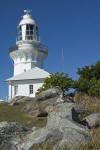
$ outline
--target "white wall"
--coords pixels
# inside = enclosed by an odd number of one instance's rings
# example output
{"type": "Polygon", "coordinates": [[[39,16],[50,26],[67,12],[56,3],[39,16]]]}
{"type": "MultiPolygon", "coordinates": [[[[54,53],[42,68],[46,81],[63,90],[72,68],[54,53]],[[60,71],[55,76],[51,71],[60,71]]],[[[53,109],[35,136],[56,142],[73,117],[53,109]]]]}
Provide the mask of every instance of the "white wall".
{"type": "Polygon", "coordinates": [[[39,88],[43,85],[43,79],[41,80],[31,80],[17,81],[11,81],[13,82],[9,84],[9,101],[16,96],[22,96],[35,97],[35,94],[39,88]],[[32,94],[29,93],[29,86],[30,84],[33,85],[33,89],[34,93],[32,94]],[[14,93],[14,86],[17,85],[18,85],[18,94],[16,95],[14,95],[15,91],[14,93]]]}
{"type": "Polygon", "coordinates": [[[39,61],[38,60],[38,64],[37,61],[35,66],[35,61],[33,62],[25,62],[14,64],[14,76],[15,76],[29,70],[35,67],[36,66],[40,68],[43,68],[43,63],[39,61]]]}
{"type": "Polygon", "coordinates": [[[25,72],[26,69],[26,71],[30,69],[31,69],[31,63],[29,62],[30,63],[26,62],[28,63],[22,63],[14,64],[14,76],[15,76],[21,73],[25,72]]]}
{"type": "Polygon", "coordinates": [[[43,51],[41,51],[35,48],[28,48],[24,49],[24,48],[20,50],[19,49],[10,53],[10,57],[13,59],[14,63],[14,76],[23,73],[26,68],[26,71],[35,67],[35,66],[41,68],[43,68],[43,62],[46,57],[47,57],[47,53],[46,53],[43,51]]]}

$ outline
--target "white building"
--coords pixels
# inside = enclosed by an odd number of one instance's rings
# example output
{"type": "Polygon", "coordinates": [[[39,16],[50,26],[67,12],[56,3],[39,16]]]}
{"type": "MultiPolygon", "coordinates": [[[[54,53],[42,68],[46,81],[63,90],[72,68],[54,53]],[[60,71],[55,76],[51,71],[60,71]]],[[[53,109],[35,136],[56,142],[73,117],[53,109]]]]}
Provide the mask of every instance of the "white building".
{"type": "Polygon", "coordinates": [[[16,42],[16,46],[9,49],[10,53],[10,56],[14,63],[14,72],[13,77],[10,78],[6,80],[8,82],[9,86],[9,101],[16,96],[25,96],[34,97],[36,92],[43,84],[45,78],[48,77],[49,77],[49,73],[43,70],[43,64],[44,60],[48,55],[48,48],[42,45],[42,44],[39,39],[38,32],[38,28],[39,28],[35,21],[30,14],[30,11],[28,10],[24,10],[25,14],[20,22],[18,26],[18,39],[16,42]]]}

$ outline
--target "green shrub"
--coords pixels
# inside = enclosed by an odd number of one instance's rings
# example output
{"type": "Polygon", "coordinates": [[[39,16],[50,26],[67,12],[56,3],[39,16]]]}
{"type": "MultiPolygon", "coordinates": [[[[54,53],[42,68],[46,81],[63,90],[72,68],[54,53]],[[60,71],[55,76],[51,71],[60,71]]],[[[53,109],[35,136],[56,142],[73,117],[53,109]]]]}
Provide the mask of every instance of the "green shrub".
{"type": "Polygon", "coordinates": [[[87,78],[80,77],[76,82],[75,87],[75,88],[78,92],[82,92],[87,93],[89,86],[88,88],[89,80],[88,82],[87,78]]]}
{"type": "Polygon", "coordinates": [[[100,61],[98,61],[95,65],[87,66],[84,67],[80,69],[79,67],[77,73],[79,76],[79,77],[77,81],[76,81],[74,86],[76,90],[76,91],[84,93],[86,93],[91,96],[100,96],[100,61]]]}
{"type": "Polygon", "coordinates": [[[61,73],[56,72],[58,73],[54,74],[50,74],[50,77],[46,78],[44,81],[44,82],[43,86],[39,89],[38,88],[37,94],[41,93],[41,92],[50,88],[54,86],[58,86],[62,89],[63,93],[64,91],[68,91],[72,86],[74,81],[73,82],[72,78],[70,78],[69,79],[68,74],[64,74],[63,72],[61,73]]]}
{"type": "Polygon", "coordinates": [[[89,87],[88,94],[91,96],[100,96],[100,79],[98,80],[95,79],[97,78],[92,78],[89,83],[89,87]]]}

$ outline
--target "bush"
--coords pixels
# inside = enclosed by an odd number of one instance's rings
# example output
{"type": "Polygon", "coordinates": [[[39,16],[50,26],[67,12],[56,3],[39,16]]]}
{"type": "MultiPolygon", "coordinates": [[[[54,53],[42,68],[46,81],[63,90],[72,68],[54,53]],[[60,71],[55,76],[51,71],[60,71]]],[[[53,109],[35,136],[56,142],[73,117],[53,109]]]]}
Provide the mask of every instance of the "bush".
{"type": "Polygon", "coordinates": [[[84,93],[86,93],[91,96],[100,96],[100,61],[98,61],[95,65],[87,66],[84,67],[80,69],[79,67],[77,73],[79,76],[79,77],[77,81],[76,81],[74,86],[75,86],[76,91],[84,93]]]}
{"type": "Polygon", "coordinates": [[[75,85],[75,89],[79,92],[82,92],[87,93],[88,89],[88,87],[89,81],[85,78],[81,77],[76,81],[75,85]]]}
{"type": "Polygon", "coordinates": [[[70,78],[69,79],[68,74],[64,74],[63,72],[61,73],[56,72],[58,73],[54,74],[50,74],[50,77],[47,77],[44,81],[44,83],[42,87],[38,89],[37,93],[35,94],[38,94],[42,92],[43,91],[55,86],[59,86],[62,90],[64,93],[64,91],[68,91],[72,86],[74,81],[73,82],[72,78],[70,78]]]}
{"type": "Polygon", "coordinates": [[[91,96],[100,96],[100,79],[98,80],[95,79],[97,78],[93,78],[90,80],[88,94],[91,96]]]}

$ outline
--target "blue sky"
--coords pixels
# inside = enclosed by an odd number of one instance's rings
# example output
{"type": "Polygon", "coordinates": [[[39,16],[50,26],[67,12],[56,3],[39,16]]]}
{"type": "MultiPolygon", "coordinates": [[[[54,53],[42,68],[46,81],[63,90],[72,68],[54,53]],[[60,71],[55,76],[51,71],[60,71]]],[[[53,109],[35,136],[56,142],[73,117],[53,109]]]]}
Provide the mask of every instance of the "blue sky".
{"type": "Polygon", "coordinates": [[[74,79],[78,78],[76,73],[78,67],[83,67],[84,65],[88,65],[93,64],[100,60],[100,0],[8,0],[10,1],[4,0],[0,0],[0,98],[4,98],[8,95],[8,91],[7,84],[3,81],[13,75],[13,67],[12,62],[9,56],[8,47],[15,45],[17,34],[17,26],[23,15],[23,9],[32,9],[32,14],[36,20],[41,30],[39,31],[42,43],[48,46],[48,52],[49,52],[47,60],[45,62],[45,69],[49,72],[54,73],[57,71],[62,72],[62,47],[64,51],[64,72],[69,74],[74,79]]]}

